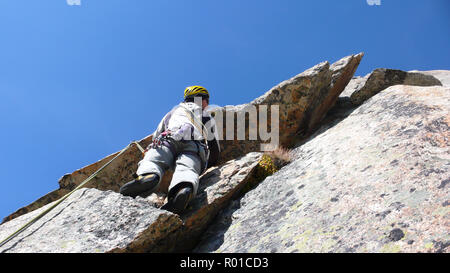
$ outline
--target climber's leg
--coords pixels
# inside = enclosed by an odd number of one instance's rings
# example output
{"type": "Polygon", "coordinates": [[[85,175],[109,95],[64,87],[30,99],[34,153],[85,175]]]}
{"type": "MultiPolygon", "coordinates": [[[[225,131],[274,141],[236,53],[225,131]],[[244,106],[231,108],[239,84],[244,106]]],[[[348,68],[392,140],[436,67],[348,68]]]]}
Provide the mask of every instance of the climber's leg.
{"type": "Polygon", "coordinates": [[[120,193],[126,196],[136,197],[138,195],[144,193],[151,193],[158,186],[159,182],[159,177],[157,174],[153,173],[148,173],[150,174],[145,174],[137,176],[136,179],[133,180],[127,183],[120,188],[120,193]]]}
{"type": "Polygon", "coordinates": [[[161,146],[157,148],[153,148],[147,151],[144,157],[138,164],[138,168],[136,172],[137,178],[127,183],[121,187],[120,192],[125,195],[135,197],[140,194],[144,193],[148,194],[157,188],[166,170],[170,168],[173,164],[174,159],[173,154],[169,147],[165,146],[161,146]]]}
{"type": "Polygon", "coordinates": [[[168,210],[172,211],[176,213],[181,213],[187,206],[190,201],[194,198],[196,194],[198,189],[199,179],[199,175],[201,168],[201,164],[200,160],[198,156],[194,154],[182,154],[177,157],[175,170],[170,186],[169,185],[168,202],[164,208],[168,210]]]}

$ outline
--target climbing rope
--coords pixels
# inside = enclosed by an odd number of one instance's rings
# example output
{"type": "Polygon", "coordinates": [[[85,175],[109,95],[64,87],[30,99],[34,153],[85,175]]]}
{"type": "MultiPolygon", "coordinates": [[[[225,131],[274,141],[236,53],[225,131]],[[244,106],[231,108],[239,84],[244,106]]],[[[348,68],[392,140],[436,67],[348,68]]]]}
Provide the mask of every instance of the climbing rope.
{"type": "Polygon", "coordinates": [[[81,183],[73,190],[65,195],[54,203],[54,204],[44,211],[39,214],[16,231],[0,242],[0,247],[1,247],[30,226],[49,212],[62,202],[77,190],[81,188],[94,178],[97,174],[111,163],[117,158],[124,153],[127,149],[131,147],[132,144],[136,144],[136,145],[143,154],[145,151],[140,145],[137,141],[134,141],[129,144],[123,149],[115,156],[109,161],[90,176],[81,183]]]}

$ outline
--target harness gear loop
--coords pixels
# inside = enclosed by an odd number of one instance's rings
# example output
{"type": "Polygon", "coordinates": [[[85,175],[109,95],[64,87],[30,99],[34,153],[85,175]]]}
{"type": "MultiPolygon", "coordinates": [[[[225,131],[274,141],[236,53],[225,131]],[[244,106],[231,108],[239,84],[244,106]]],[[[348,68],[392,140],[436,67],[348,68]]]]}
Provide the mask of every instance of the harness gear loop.
{"type": "Polygon", "coordinates": [[[23,231],[30,226],[49,212],[66,199],[73,193],[85,185],[91,180],[102,170],[106,167],[122,154],[129,148],[130,148],[132,144],[135,144],[142,153],[146,152],[144,150],[137,141],[133,141],[123,149],[115,156],[109,161],[81,183],[73,190],[62,197],[58,200],[51,206],[47,209],[29,221],[16,231],[0,242],[0,247],[1,247],[23,231]]]}
{"type": "Polygon", "coordinates": [[[164,143],[168,141],[169,137],[170,136],[172,132],[168,130],[162,132],[158,137],[154,138],[152,142],[149,146],[151,148],[158,148],[165,144],[164,143]]]}

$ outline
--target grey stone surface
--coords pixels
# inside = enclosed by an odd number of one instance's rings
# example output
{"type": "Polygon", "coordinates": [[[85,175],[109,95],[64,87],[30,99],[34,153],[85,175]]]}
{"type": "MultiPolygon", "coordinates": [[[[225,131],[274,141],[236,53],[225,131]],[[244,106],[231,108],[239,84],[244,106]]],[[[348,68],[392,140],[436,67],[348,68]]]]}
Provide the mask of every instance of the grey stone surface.
{"type": "MultiPolygon", "coordinates": [[[[261,159],[261,153],[250,153],[245,156],[225,163],[219,167],[211,168],[200,178],[200,187],[197,195],[183,214],[177,215],[158,208],[161,204],[159,199],[138,197],[134,199],[109,190],[105,191],[94,189],[84,188],[77,191],[24,231],[0,248],[0,252],[57,253],[67,253],[80,252],[84,253],[101,252],[160,252],[189,251],[194,247],[202,233],[208,226],[222,208],[226,207],[231,200],[237,196],[247,184],[254,182],[253,172],[261,159]]],[[[1,241],[55,203],[51,203],[34,211],[18,217],[0,225],[0,239],[1,241]]]]}
{"type": "MultiPolygon", "coordinates": [[[[0,248],[0,252],[52,253],[56,252],[61,253],[79,252],[84,253],[106,252],[110,251],[117,252],[159,252],[170,251],[170,245],[167,241],[162,244],[161,240],[166,240],[183,225],[181,219],[176,215],[166,211],[157,209],[141,198],[135,199],[110,191],[102,191],[84,188],[75,192],[60,204],[24,231],[0,248]]],[[[41,208],[0,225],[0,238],[3,239],[32,219],[52,204],[51,203],[41,208]]]]}
{"type": "MultiPolygon", "coordinates": [[[[450,241],[449,200],[449,149],[450,71],[439,70],[407,72],[389,69],[378,69],[364,77],[352,77],[362,58],[363,53],[346,57],[332,64],[325,61],[278,85],[248,104],[224,107],[219,111],[242,112],[250,105],[280,105],[280,139],[283,146],[297,145],[293,152],[293,161],[260,183],[263,164],[259,141],[230,141],[222,143],[223,152],[220,166],[211,168],[201,177],[198,194],[183,215],[176,215],[158,208],[165,202],[164,190],[170,181],[170,174],[165,176],[159,193],[146,198],[125,197],[115,192],[124,183],[131,179],[141,155],[135,145],[87,186],[98,189],[81,189],[0,249],[0,253],[5,252],[162,252],[189,251],[195,246],[197,252],[449,252],[450,241]],[[430,87],[416,87],[411,85],[437,85],[430,87]]],[[[60,188],[12,214],[0,226],[0,240],[9,235],[67,193],[111,158],[114,154],[62,177],[59,182],[60,188]]],[[[152,139],[148,136],[139,142],[145,147],[152,139]]]]}
{"type": "Polygon", "coordinates": [[[398,85],[427,86],[442,86],[442,83],[437,79],[434,76],[415,72],[407,72],[399,70],[391,69],[380,68],[374,70],[371,74],[363,78],[364,85],[358,85],[357,89],[350,95],[351,102],[355,105],[359,105],[363,103],[363,102],[381,91],[386,89],[391,86],[398,85]]]}
{"type": "MultiPolygon", "coordinates": [[[[267,125],[270,131],[271,126],[270,111],[272,105],[279,105],[279,119],[275,124],[279,129],[279,144],[284,147],[291,147],[300,138],[316,129],[326,114],[334,105],[340,94],[351,79],[355,72],[364,54],[361,53],[345,57],[330,65],[329,61],[323,62],[289,79],[282,82],[248,104],[218,108],[214,112],[221,112],[224,118],[227,114],[236,116],[240,113],[244,113],[248,106],[254,106],[259,109],[261,105],[267,106],[269,111],[268,116],[267,125]]],[[[224,141],[221,141],[221,157],[220,162],[224,162],[251,152],[261,151],[260,144],[264,142],[260,138],[249,142],[248,131],[244,140],[237,140],[236,128],[234,131],[234,140],[227,140],[226,122],[221,122],[221,119],[216,119],[217,126],[222,129],[224,141]]],[[[245,123],[248,124],[248,116],[245,123]]]]}
{"type": "MultiPolygon", "coordinates": [[[[338,97],[354,74],[364,54],[361,53],[345,57],[330,65],[328,62],[321,63],[288,80],[282,82],[248,104],[222,107],[215,110],[225,113],[230,112],[236,115],[240,112],[245,111],[245,107],[251,105],[267,105],[270,110],[270,105],[278,105],[280,109],[279,129],[281,146],[291,146],[304,132],[311,132],[321,121],[329,110],[335,104],[338,97]]],[[[86,186],[103,190],[112,190],[117,192],[122,185],[131,180],[137,168],[137,163],[141,160],[142,155],[136,146],[132,145],[129,149],[102,172],[91,182],[86,186]]],[[[60,198],[73,189],[113,157],[115,153],[69,174],[65,174],[59,181],[59,189],[53,191],[6,217],[3,222],[8,221],[26,213],[28,213],[60,198]]],[[[234,128],[234,140],[227,140],[221,141],[221,149],[220,164],[245,155],[248,153],[261,151],[261,140],[250,140],[247,129],[245,140],[237,140],[236,128],[234,128]]],[[[160,185],[159,192],[167,192],[173,173],[170,169],[164,176],[160,185]]],[[[145,148],[153,140],[150,134],[138,142],[145,148]]],[[[222,127],[224,132],[223,139],[226,139],[226,123],[216,120],[218,126],[222,127]]],[[[270,132],[270,111],[269,111],[268,127],[270,132]]]]}
{"type": "Polygon", "coordinates": [[[265,180],[222,213],[206,233],[195,251],[199,252],[449,252],[450,217],[449,212],[449,164],[450,160],[449,131],[450,89],[443,87],[417,87],[396,85],[375,95],[341,121],[321,129],[301,146],[295,149],[296,160],[265,180]]]}
{"type": "Polygon", "coordinates": [[[413,71],[409,71],[409,72],[425,74],[426,75],[430,75],[434,77],[439,80],[442,84],[444,86],[450,87],[450,70],[437,70],[423,71],[419,71],[415,70],[413,71]]]}
{"type": "Polygon", "coordinates": [[[221,210],[227,206],[233,199],[238,197],[247,185],[251,183],[255,183],[255,178],[253,174],[257,167],[261,158],[262,154],[254,152],[237,159],[229,161],[219,167],[212,168],[201,178],[199,191],[195,199],[185,212],[180,216],[183,221],[182,239],[176,249],[183,252],[190,251],[197,244],[200,237],[221,210]]]}

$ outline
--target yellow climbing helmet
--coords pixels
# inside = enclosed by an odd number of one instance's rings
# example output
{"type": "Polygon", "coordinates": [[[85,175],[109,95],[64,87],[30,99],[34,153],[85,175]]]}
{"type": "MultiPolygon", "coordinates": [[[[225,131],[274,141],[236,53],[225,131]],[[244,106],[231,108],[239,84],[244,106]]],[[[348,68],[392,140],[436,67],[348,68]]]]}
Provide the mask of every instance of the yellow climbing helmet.
{"type": "Polygon", "coordinates": [[[200,86],[190,86],[186,88],[184,92],[184,97],[185,101],[187,98],[192,98],[196,96],[199,96],[209,98],[209,93],[204,87],[200,86]]]}

